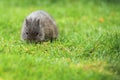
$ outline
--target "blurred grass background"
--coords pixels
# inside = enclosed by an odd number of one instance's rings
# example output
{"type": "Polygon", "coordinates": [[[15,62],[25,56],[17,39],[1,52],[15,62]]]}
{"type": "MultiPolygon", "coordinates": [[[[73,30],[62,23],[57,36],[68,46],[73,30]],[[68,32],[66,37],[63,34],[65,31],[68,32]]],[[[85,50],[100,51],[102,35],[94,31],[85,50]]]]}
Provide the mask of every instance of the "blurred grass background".
{"type": "Polygon", "coordinates": [[[0,47],[0,80],[39,80],[37,79],[46,80],[102,80],[120,80],[120,71],[120,0],[90,0],[92,1],[84,0],[19,0],[21,1],[15,0],[0,0],[0,42],[1,46],[0,47]],[[57,41],[52,43],[48,42],[41,44],[28,44],[20,40],[20,33],[23,21],[26,16],[36,10],[44,10],[50,14],[55,20],[58,26],[60,35],[57,41]]]}

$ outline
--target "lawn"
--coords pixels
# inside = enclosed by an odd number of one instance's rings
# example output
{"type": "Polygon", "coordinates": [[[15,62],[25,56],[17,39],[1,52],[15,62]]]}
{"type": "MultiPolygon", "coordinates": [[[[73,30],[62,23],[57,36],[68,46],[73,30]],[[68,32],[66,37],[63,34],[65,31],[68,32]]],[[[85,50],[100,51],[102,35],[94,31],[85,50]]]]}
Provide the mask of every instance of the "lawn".
{"type": "Polygon", "coordinates": [[[85,0],[30,0],[0,0],[0,80],[120,80],[120,0],[89,0],[91,1],[85,0]],[[49,13],[55,20],[58,26],[59,30],[59,38],[55,41],[53,43],[47,42],[40,44],[32,44],[21,41],[20,37],[22,24],[26,16],[36,10],[43,10],[49,13]]]}

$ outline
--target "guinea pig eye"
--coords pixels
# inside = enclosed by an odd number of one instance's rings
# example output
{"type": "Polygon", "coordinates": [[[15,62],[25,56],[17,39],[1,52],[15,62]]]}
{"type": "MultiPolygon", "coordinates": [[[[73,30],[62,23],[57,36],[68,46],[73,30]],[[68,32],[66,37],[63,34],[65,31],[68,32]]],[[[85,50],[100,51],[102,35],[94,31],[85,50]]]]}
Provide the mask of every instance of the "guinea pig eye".
{"type": "Polygon", "coordinates": [[[28,35],[28,32],[25,33],[28,35]]]}
{"type": "Polygon", "coordinates": [[[38,35],[38,32],[35,34],[38,35]]]}

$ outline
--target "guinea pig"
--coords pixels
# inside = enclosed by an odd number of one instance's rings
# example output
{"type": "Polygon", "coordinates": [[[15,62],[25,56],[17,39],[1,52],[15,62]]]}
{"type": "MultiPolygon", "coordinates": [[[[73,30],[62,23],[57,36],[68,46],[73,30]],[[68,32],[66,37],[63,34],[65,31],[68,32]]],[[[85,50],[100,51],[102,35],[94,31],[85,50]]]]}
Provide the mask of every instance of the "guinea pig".
{"type": "Polygon", "coordinates": [[[58,29],[56,24],[52,17],[46,12],[41,10],[33,12],[26,17],[23,23],[22,29],[21,32],[21,39],[24,41],[34,42],[36,43],[41,42],[48,41],[50,40],[51,42],[58,37],[58,29]]]}

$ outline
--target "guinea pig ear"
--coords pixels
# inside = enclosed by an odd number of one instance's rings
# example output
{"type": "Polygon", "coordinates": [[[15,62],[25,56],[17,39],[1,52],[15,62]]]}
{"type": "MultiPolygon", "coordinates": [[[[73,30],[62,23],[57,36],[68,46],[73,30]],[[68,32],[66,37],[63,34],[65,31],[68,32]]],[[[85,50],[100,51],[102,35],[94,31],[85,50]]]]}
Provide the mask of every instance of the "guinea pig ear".
{"type": "Polygon", "coordinates": [[[25,23],[27,26],[29,23],[29,22],[26,18],[25,23]]]}
{"type": "Polygon", "coordinates": [[[40,21],[38,18],[37,23],[38,26],[40,22],[40,21]]]}

